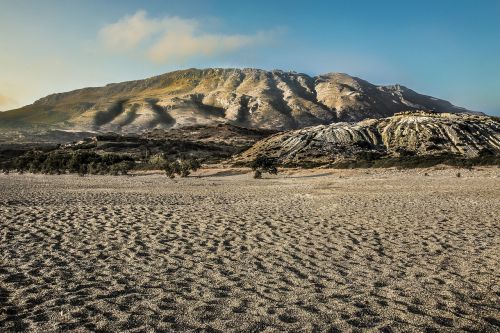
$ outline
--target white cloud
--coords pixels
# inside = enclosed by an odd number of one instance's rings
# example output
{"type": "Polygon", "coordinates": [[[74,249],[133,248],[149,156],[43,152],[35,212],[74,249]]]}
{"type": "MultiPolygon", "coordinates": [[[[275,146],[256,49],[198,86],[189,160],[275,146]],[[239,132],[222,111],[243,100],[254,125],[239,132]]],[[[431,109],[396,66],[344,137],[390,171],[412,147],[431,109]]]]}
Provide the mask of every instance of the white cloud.
{"type": "Polygon", "coordinates": [[[138,11],[133,16],[126,16],[115,23],[104,26],[99,32],[99,37],[106,47],[112,50],[126,50],[135,47],[143,40],[160,29],[161,29],[161,22],[154,20],[149,20],[146,16],[146,12],[142,11],[138,11]]]}
{"type": "Polygon", "coordinates": [[[151,60],[159,63],[182,62],[191,57],[198,56],[210,57],[236,51],[246,47],[269,43],[284,30],[280,29],[257,32],[251,35],[235,34],[206,33],[202,31],[202,25],[198,20],[175,17],[165,17],[161,19],[148,18],[145,11],[138,11],[134,15],[124,17],[116,22],[105,26],[99,31],[99,37],[102,42],[109,50],[117,51],[138,50],[141,43],[147,44],[140,48],[146,50],[145,55],[151,60]]]}
{"type": "Polygon", "coordinates": [[[167,62],[174,61],[178,62],[192,56],[212,56],[232,52],[243,48],[268,42],[273,39],[273,33],[267,32],[260,32],[254,35],[232,35],[202,34],[198,35],[190,32],[178,31],[169,31],[164,34],[162,38],[153,45],[148,52],[149,58],[156,62],[167,62]]]}

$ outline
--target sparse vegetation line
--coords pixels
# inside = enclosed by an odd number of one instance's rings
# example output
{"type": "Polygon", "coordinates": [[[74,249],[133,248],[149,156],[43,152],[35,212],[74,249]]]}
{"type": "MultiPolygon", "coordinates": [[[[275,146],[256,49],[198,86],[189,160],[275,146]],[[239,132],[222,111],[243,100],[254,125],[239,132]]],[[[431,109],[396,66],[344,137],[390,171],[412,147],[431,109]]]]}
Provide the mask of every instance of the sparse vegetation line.
{"type": "Polygon", "coordinates": [[[136,163],[132,157],[124,154],[115,154],[109,153],[100,155],[96,153],[82,150],[74,151],[55,150],[48,152],[33,150],[18,157],[1,162],[1,167],[4,173],[8,173],[11,171],[16,171],[20,173],[29,172],[34,173],[53,174],[76,173],[82,176],[86,174],[97,174],[126,175],[129,171],[135,167],[136,163]]]}

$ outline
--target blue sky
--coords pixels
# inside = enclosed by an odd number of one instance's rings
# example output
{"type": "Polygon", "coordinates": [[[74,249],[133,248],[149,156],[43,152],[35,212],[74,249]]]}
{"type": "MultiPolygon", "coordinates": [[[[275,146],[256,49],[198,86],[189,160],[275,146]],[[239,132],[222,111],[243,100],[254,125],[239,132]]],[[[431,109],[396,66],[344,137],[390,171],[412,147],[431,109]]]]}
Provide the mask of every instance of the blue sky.
{"type": "Polygon", "coordinates": [[[61,1],[20,1],[0,0],[0,111],[31,103],[36,99],[51,93],[147,77],[182,68],[199,67],[254,67],[268,69],[294,70],[312,75],[330,72],[344,72],[378,84],[400,83],[420,92],[449,100],[458,105],[500,116],[500,0],[370,1],[188,1],[61,1]]]}

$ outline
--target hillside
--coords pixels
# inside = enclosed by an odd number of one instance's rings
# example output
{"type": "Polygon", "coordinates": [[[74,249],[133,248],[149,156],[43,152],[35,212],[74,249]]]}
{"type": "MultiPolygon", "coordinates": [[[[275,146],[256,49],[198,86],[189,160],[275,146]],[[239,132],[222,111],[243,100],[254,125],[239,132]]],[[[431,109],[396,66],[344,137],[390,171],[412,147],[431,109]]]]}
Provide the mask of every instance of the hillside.
{"type": "Polygon", "coordinates": [[[218,163],[228,159],[232,156],[247,149],[260,139],[276,133],[276,131],[260,129],[250,129],[227,124],[220,124],[216,125],[197,125],[168,129],[156,129],[138,134],[131,134],[76,132],[50,131],[29,133],[19,132],[8,134],[3,139],[0,132],[0,170],[2,165],[9,164],[13,159],[33,150],[49,152],[82,151],[96,153],[103,155],[110,153],[124,154],[142,162],[157,154],[166,154],[170,159],[185,157],[194,157],[206,163],[218,163]]]}
{"type": "Polygon", "coordinates": [[[383,118],[405,110],[430,110],[436,112],[464,112],[468,111],[443,100],[419,94],[403,86],[377,86],[361,79],[344,74],[334,73],[311,77],[305,74],[277,70],[267,71],[256,69],[187,69],[141,80],[109,84],[103,87],[86,88],[64,93],[53,94],[38,100],[34,103],[18,109],[0,113],[0,127],[12,129],[67,129],[83,131],[108,131],[134,133],[146,130],[171,128],[193,125],[210,125],[225,123],[246,127],[284,130],[345,121],[358,121],[369,118],[383,118]]]}
{"type": "Polygon", "coordinates": [[[460,156],[464,158],[475,158],[479,156],[500,154],[500,121],[496,118],[464,114],[440,114],[424,112],[403,112],[387,118],[366,120],[356,123],[337,123],[329,125],[322,125],[291,131],[279,133],[259,141],[249,149],[235,158],[236,162],[249,162],[259,155],[278,158],[282,164],[305,164],[309,163],[326,164],[347,161],[373,160],[390,157],[397,157],[401,163],[403,157],[414,156],[424,157],[448,155],[460,156]]]}
{"type": "Polygon", "coordinates": [[[94,151],[100,154],[111,153],[127,154],[137,159],[146,159],[150,156],[161,153],[165,154],[171,158],[185,156],[195,157],[209,163],[216,163],[229,158],[233,155],[247,149],[260,139],[276,133],[275,131],[259,129],[249,129],[226,124],[219,124],[214,126],[188,126],[178,129],[157,129],[136,135],[121,135],[114,133],[100,134],[89,137],[74,143],[63,145],[61,149],[94,151]]]}

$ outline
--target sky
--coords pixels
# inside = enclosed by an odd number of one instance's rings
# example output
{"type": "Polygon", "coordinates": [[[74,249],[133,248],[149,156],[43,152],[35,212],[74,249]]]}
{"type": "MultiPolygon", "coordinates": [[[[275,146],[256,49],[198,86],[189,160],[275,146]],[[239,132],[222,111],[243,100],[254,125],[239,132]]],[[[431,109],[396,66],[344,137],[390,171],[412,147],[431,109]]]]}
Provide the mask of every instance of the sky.
{"type": "Polygon", "coordinates": [[[0,0],[0,110],[6,110],[29,104],[46,95],[84,87],[144,78],[179,69],[217,67],[248,67],[289,70],[315,75],[331,72],[341,72],[362,78],[375,84],[401,84],[421,93],[449,100],[456,105],[500,116],[500,0],[336,1],[284,1],[278,0],[254,1],[170,1],[22,0],[0,0]]]}

